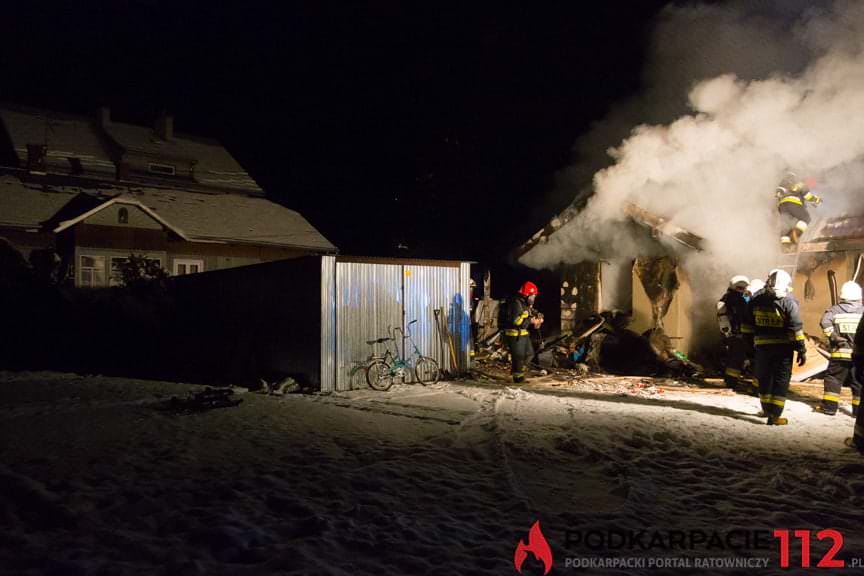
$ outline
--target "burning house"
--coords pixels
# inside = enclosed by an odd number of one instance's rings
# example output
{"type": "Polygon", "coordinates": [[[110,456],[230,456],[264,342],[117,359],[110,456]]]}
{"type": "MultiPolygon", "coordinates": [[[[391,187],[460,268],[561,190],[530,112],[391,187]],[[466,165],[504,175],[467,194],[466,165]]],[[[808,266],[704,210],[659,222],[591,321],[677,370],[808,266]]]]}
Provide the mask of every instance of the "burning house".
{"type": "MultiPolygon", "coordinates": [[[[645,252],[626,262],[611,262],[603,259],[598,251],[597,259],[559,266],[560,280],[560,333],[569,333],[578,327],[581,322],[605,310],[619,310],[630,315],[630,330],[640,333],[660,327],[675,342],[675,348],[685,354],[689,353],[693,340],[694,325],[691,316],[693,297],[691,284],[675,253],[663,247],[671,243],[684,252],[701,250],[703,241],[701,237],[678,226],[666,219],[650,212],[633,203],[627,203],[621,208],[629,231],[641,238],[645,252]]],[[[517,250],[516,257],[521,257],[537,247],[547,244],[554,235],[574,218],[579,208],[574,204],[561,213],[517,250]]]]}
{"type": "MultiPolygon", "coordinates": [[[[584,320],[605,310],[620,309],[629,316],[629,330],[646,335],[660,328],[677,352],[705,359],[716,345],[718,336],[712,303],[724,292],[725,284],[710,285],[708,294],[703,278],[693,277],[687,266],[687,257],[705,250],[705,239],[674,224],[669,220],[631,203],[625,203],[621,210],[626,224],[643,252],[628,260],[612,262],[599,258],[574,264],[562,264],[557,269],[560,275],[560,330],[562,334],[579,330],[584,320]]],[[[837,286],[848,280],[861,281],[864,270],[864,216],[827,218],[816,223],[797,254],[780,257],[777,265],[792,263],[796,272],[793,276],[794,293],[801,303],[801,313],[806,333],[817,340],[823,336],[819,323],[825,310],[837,301],[837,286]]],[[[517,250],[520,257],[553,241],[555,234],[576,216],[578,210],[571,205],[517,250]]]]}

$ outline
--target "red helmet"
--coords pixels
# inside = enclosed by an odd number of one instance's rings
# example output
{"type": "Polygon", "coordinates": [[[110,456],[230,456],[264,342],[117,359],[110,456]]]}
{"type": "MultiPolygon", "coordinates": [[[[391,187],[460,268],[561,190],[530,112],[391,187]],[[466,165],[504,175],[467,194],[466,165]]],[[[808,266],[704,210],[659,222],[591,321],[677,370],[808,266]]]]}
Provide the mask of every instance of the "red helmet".
{"type": "Polygon", "coordinates": [[[538,288],[533,282],[527,281],[520,287],[518,293],[524,296],[537,295],[538,293],[538,288]]]}

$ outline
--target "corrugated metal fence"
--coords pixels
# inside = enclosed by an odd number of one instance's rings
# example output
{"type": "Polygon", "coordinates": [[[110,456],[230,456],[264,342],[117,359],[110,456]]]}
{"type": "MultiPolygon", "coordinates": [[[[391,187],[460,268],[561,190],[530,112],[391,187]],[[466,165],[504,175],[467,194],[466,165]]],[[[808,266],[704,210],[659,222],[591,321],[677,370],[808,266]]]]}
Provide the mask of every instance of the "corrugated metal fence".
{"type": "MultiPolygon", "coordinates": [[[[360,385],[365,373],[360,368],[374,350],[366,341],[393,335],[393,327],[409,330],[422,355],[434,357],[443,369],[452,374],[461,373],[468,369],[470,337],[470,263],[397,260],[381,261],[359,261],[336,256],[325,256],[322,260],[322,330],[321,391],[347,390],[360,385]]],[[[373,347],[376,353],[384,353],[382,344],[373,347]]],[[[412,351],[411,342],[405,341],[409,356],[412,351]]]]}

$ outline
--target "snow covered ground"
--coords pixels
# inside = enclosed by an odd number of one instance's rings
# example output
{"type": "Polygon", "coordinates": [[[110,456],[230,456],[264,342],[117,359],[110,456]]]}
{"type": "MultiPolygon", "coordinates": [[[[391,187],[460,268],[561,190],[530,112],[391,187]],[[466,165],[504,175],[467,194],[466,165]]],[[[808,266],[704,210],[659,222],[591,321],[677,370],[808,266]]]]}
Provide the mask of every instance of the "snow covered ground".
{"type": "MultiPolygon", "coordinates": [[[[580,536],[645,531],[662,539],[676,533],[728,534],[732,531],[835,528],[846,538],[840,558],[864,558],[864,459],[842,443],[852,432],[852,418],[813,413],[808,402],[788,402],[789,427],[769,427],[757,416],[758,400],[716,389],[675,388],[642,379],[594,378],[570,383],[544,379],[519,389],[490,382],[448,382],[429,387],[398,386],[385,393],[364,390],[328,395],[267,396],[244,392],[241,406],[179,416],[163,409],[168,399],[198,388],[185,384],[50,373],[0,374],[0,574],[379,574],[516,574],[513,551],[537,520],[554,556],[553,574],[761,573],[746,569],[568,568],[566,559],[691,557],[768,558],[768,573],[777,573],[777,540],[769,540],[770,549],[594,549],[576,541],[580,536]]],[[[529,554],[521,573],[543,574],[543,564],[529,554]]],[[[814,541],[813,564],[828,547],[814,541]]]]}

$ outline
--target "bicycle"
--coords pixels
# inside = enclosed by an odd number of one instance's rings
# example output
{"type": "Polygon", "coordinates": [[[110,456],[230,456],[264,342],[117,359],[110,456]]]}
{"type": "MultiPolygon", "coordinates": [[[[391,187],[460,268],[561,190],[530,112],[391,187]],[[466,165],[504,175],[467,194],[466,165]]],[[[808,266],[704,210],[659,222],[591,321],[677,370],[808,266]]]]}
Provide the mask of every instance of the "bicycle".
{"type": "Polygon", "coordinates": [[[403,383],[409,371],[413,371],[414,379],[422,385],[433,384],[437,383],[440,377],[440,371],[438,363],[435,359],[422,354],[412,336],[410,330],[410,326],[418,321],[415,319],[409,323],[407,333],[398,327],[390,330],[391,336],[368,341],[369,345],[383,344],[392,341],[395,354],[387,345],[383,356],[372,355],[366,366],[366,379],[370,388],[381,391],[387,391],[398,378],[403,383]],[[400,331],[402,342],[402,354],[399,353],[399,347],[396,343],[395,333],[400,331]],[[413,351],[410,357],[405,357],[406,340],[410,341],[413,351]]]}

